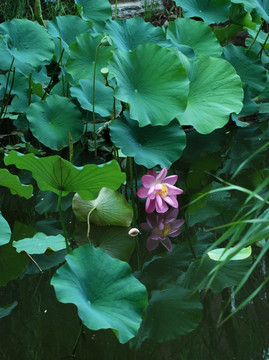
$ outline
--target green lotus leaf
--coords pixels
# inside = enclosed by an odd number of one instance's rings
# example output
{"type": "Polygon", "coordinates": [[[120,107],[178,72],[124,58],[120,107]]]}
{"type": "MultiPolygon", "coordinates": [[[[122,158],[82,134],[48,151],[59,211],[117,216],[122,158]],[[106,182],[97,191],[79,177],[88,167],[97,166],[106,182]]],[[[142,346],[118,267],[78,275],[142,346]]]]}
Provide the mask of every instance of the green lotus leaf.
{"type": "Polygon", "coordinates": [[[9,243],[11,235],[11,230],[8,223],[2,215],[0,210],[0,246],[4,245],[5,244],[9,243]]]}
{"type": "Polygon", "coordinates": [[[78,194],[75,194],[73,198],[72,205],[73,210],[77,217],[82,221],[87,221],[88,214],[90,213],[89,220],[93,223],[97,225],[130,226],[133,216],[133,210],[130,204],[128,203],[123,195],[113,190],[104,187],[100,191],[98,196],[95,200],[89,201],[82,200],[78,194]]]}
{"type": "Polygon", "coordinates": [[[97,249],[90,245],[85,245],[73,250],[70,254],[66,256],[66,264],[60,267],[52,278],[51,283],[55,289],[56,295],[59,301],[65,303],[72,303],[77,306],[79,316],[84,324],[92,330],[107,329],[111,328],[121,343],[125,343],[135,336],[142,320],[141,315],[147,303],[147,292],[145,287],[132,275],[130,266],[126,263],[111,257],[102,249],[97,249]]]}
{"type": "Polygon", "coordinates": [[[254,53],[248,52],[244,47],[236,46],[229,44],[223,48],[224,54],[224,58],[231,63],[237,72],[241,79],[244,86],[247,86],[251,93],[254,98],[256,96],[265,88],[267,79],[267,72],[260,60],[254,53]]]}
{"type": "Polygon", "coordinates": [[[24,254],[18,254],[11,244],[7,244],[0,247],[0,286],[5,286],[9,281],[14,280],[18,278],[20,274],[24,272],[29,262],[29,258],[24,254]]]}
{"type": "MultiPolygon", "coordinates": [[[[84,33],[77,36],[77,40],[69,46],[69,57],[66,63],[66,71],[70,73],[76,84],[78,84],[80,79],[93,79],[94,64],[95,58],[96,50],[102,39],[104,35],[95,36],[95,37],[88,33],[84,33]]],[[[100,69],[107,66],[108,61],[112,54],[110,46],[101,46],[98,51],[98,56],[96,70],[96,79],[102,81],[103,81],[103,76],[100,71],[100,69]]]]}
{"type": "Polygon", "coordinates": [[[185,18],[198,17],[202,18],[205,23],[209,24],[225,22],[229,17],[229,11],[231,4],[230,0],[210,0],[206,1],[196,0],[175,0],[175,3],[179,6],[183,8],[183,13],[185,18]]]}
{"type": "Polygon", "coordinates": [[[179,159],[186,145],[186,137],[185,133],[182,129],[177,120],[172,121],[169,125],[163,126],[153,126],[149,125],[142,128],[138,126],[138,122],[131,119],[126,113],[125,117],[119,118],[110,124],[110,135],[113,142],[117,147],[119,147],[126,156],[134,157],[136,163],[144,166],[149,169],[157,165],[169,168],[173,162],[179,159]]]}
{"type": "Polygon", "coordinates": [[[71,192],[78,192],[82,199],[87,200],[91,200],[97,197],[99,192],[102,187],[107,187],[116,190],[124,182],[126,177],[124,173],[122,173],[118,164],[115,160],[98,166],[94,164],[88,164],[82,167],[77,167],[58,156],[51,156],[39,158],[31,154],[24,155],[15,151],[12,151],[6,155],[4,161],[6,165],[14,164],[17,168],[31,171],[34,178],[37,182],[40,189],[52,191],[59,195],[65,196],[71,192]]]}
{"type": "Polygon", "coordinates": [[[210,26],[200,21],[197,21],[186,18],[179,18],[172,22],[170,22],[167,31],[167,38],[170,39],[173,45],[178,46],[178,44],[181,44],[189,46],[193,49],[196,56],[205,54],[210,56],[219,57],[222,53],[222,49],[216,37],[212,31],[210,26]]]}
{"type": "Polygon", "coordinates": [[[130,117],[138,121],[140,126],[153,125],[166,125],[171,122],[174,118],[184,112],[186,105],[186,101],[189,85],[185,68],[182,66],[178,56],[168,49],[152,44],[147,44],[143,45],[139,45],[135,50],[128,52],[117,51],[110,62],[109,69],[115,75],[117,82],[117,87],[115,90],[115,97],[120,100],[130,104],[130,117]]]}
{"type": "Polygon", "coordinates": [[[103,29],[105,21],[112,16],[112,12],[111,5],[108,0],[97,1],[95,0],[75,0],[75,3],[81,7],[82,7],[81,15],[84,20],[89,20],[93,22],[95,28],[100,32],[102,28],[103,29]]]}
{"type": "Polygon", "coordinates": [[[65,238],[61,235],[60,234],[56,236],[48,236],[44,233],[38,232],[31,238],[25,238],[21,240],[12,242],[12,246],[15,247],[17,252],[19,253],[23,251],[24,251],[30,254],[43,254],[49,249],[55,251],[55,252],[66,248],[65,238]]]}
{"type": "Polygon", "coordinates": [[[33,134],[41,143],[54,150],[59,150],[69,145],[69,132],[71,135],[73,143],[74,142],[78,141],[82,135],[84,126],[80,112],[70,100],[69,98],[63,97],[56,95],[49,95],[44,102],[35,102],[30,105],[26,113],[28,120],[30,124],[30,128],[33,134]]]}
{"type": "Polygon", "coordinates": [[[200,301],[200,297],[198,292],[194,293],[192,291],[185,289],[177,284],[167,286],[163,289],[159,291],[152,291],[152,296],[145,311],[145,315],[137,336],[137,347],[140,347],[141,343],[148,338],[153,339],[158,342],[162,342],[172,340],[191,332],[197,327],[202,317],[202,305],[200,301]]]}
{"type": "Polygon", "coordinates": [[[0,24],[0,49],[1,55],[0,66],[1,70],[8,70],[10,66],[13,56],[15,60],[13,64],[17,71],[19,69],[25,70],[39,66],[45,63],[49,63],[51,61],[54,51],[54,45],[53,41],[48,34],[45,28],[40,25],[36,22],[34,22],[24,19],[14,19],[11,21],[0,24]],[[26,64],[26,67],[23,65],[26,64]]]}
{"type": "Polygon", "coordinates": [[[119,50],[127,51],[135,49],[139,45],[148,43],[153,44],[157,44],[165,47],[169,46],[169,42],[167,41],[164,33],[160,27],[155,27],[150,23],[145,21],[140,17],[135,17],[130,19],[120,19],[114,20],[110,19],[106,22],[105,33],[109,34],[114,43],[119,50]]]}
{"type": "Polygon", "coordinates": [[[33,188],[32,185],[25,185],[21,183],[18,177],[12,174],[6,169],[0,169],[0,186],[4,186],[9,188],[12,195],[18,195],[27,199],[31,198],[33,192],[33,188]]]}
{"type": "Polygon", "coordinates": [[[241,4],[243,4],[245,8],[248,12],[252,12],[253,9],[255,9],[260,16],[267,22],[269,22],[269,2],[266,0],[231,0],[232,3],[241,4]]]}
{"type": "Polygon", "coordinates": [[[17,303],[19,302],[15,301],[10,305],[8,306],[3,308],[2,306],[0,309],[0,319],[9,315],[10,315],[10,314],[14,308],[19,304],[17,303]]]}
{"type": "Polygon", "coordinates": [[[181,125],[192,125],[199,133],[206,134],[211,132],[216,129],[223,127],[229,120],[230,113],[239,113],[242,107],[242,102],[244,95],[240,79],[231,65],[224,59],[202,56],[193,62],[189,72],[190,84],[190,89],[188,97],[188,104],[186,110],[182,116],[177,117],[181,125]]]}
{"type": "Polygon", "coordinates": [[[208,252],[207,254],[211,260],[218,261],[224,261],[229,258],[229,260],[242,260],[247,258],[251,256],[252,249],[251,246],[246,247],[236,252],[235,246],[228,249],[222,248],[215,249],[208,252]],[[231,257],[230,257],[233,253],[235,254],[231,257]]]}
{"type": "MultiPolygon", "coordinates": [[[[95,112],[99,114],[99,115],[103,117],[107,117],[112,115],[113,104],[114,94],[113,89],[107,86],[103,82],[96,80],[95,85],[95,112]]],[[[77,98],[82,108],[86,110],[93,111],[93,87],[92,80],[87,80],[83,79],[79,81],[79,86],[70,88],[70,92],[72,96],[77,98]]]]}

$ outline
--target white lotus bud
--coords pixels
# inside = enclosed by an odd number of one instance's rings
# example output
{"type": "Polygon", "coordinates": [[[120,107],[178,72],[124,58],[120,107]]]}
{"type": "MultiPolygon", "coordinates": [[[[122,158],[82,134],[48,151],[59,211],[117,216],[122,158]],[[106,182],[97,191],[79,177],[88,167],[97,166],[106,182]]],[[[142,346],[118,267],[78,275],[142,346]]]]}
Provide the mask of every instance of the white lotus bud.
{"type": "Polygon", "coordinates": [[[131,228],[128,233],[128,235],[132,236],[133,237],[137,236],[140,232],[137,228],[131,228]]]}

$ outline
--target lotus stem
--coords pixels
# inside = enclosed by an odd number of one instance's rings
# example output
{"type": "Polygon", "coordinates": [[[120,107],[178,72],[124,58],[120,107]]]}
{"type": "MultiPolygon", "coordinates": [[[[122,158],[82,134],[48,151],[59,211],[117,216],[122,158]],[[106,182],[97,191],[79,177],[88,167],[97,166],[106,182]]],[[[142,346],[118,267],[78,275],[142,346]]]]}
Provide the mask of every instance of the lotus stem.
{"type": "Polygon", "coordinates": [[[64,232],[64,236],[66,245],[67,252],[70,253],[70,249],[67,234],[67,232],[63,216],[62,211],[61,204],[62,206],[62,191],[61,189],[58,195],[58,206],[59,216],[63,232],[64,232]]]}
{"type": "Polygon", "coordinates": [[[42,15],[42,10],[40,0],[35,0],[34,8],[34,12],[35,18],[40,25],[45,26],[42,15]]]}
{"type": "Polygon", "coordinates": [[[95,91],[96,73],[97,62],[99,49],[101,47],[102,43],[100,42],[97,47],[96,49],[95,56],[94,64],[93,77],[93,89],[92,96],[93,114],[93,132],[94,144],[95,158],[97,158],[97,141],[96,128],[95,109],[95,91]]]}
{"type": "Polygon", "coordinates": [[[118,0],[116,0],[115,3],[115,20],[117,20],[117,8],[118,0]]]}
{"type": "Polygon", "coordinates": [[[31,96],[32,90],[31,92],[32,88],[32,73],[29,74],[28,82],[29,86],[28,91],[28,105],[32,104],[31,103],[31,96]]]}
{"type": "Polygon", "coordinates": [[[262,55],[262,51],[265,50],[265,46],[269,37],[269,33],[268,33],[266,38],[263,44],[262,43],[262,47],[258,54],[258,56],[261,56],[262,55]]]}
{"type": "MultiPolygon", "coordinates": [[[[13,64],[14,64],[15,59],[13,56],[8,72],[8,74],[5,89],[3,100],[3,103],[1,108],[0,117],[1,120],[3,114],[4,113],[7,102],[7,98],[6,100],[8,85],[9,85],[10,73],[11,73],[13,64]]],[[[9,94],[10,96],[11,92],[14,82],[15,72],[15,67],[14,70],[13,77],[11,85],[8,96],[9,94]]]]}
{"type": "Polygon", "coordinates": [[[262,22],[253,40],[249,47],[248,46],[247,53],[248,53],[256,41],[259,34],[262,29],[263,23],[264,22],[262,22]]]}

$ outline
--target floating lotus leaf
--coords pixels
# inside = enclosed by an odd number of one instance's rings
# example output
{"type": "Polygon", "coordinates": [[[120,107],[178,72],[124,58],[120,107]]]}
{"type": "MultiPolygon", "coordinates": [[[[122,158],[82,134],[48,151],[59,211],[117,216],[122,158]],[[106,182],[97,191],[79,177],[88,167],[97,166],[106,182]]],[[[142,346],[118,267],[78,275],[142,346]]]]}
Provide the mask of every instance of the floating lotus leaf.
{"type": "Polygon", "coordinates": [[[99,166],[92,164],[88,164],[82,167],[77,167],[58,156],[50,156],[42,158],[38,158],[32,154],[28,154],[24,155],[15,151],[11,151],[5,158],[4,161],[6,165],[14,164],[17,168],[31,171],[41,190],[50,190],[57,194],[61,194],[64,196],[71,192],[77,192],[85,200],[91,200],[96,198],[101,188],[106,187],[113,189],[117,189],[125,180],[125,174],[121,172],[119,165],[114,159],[112,161],[99,166]]]}
{"type": "Polygon", "coordinates": [[[29,258],[24,254],[18,254],[11,244],[7,244],[0,247],[0,286],[5,286],[9,281],[17,279],[21,273],[25,271],[27,266],[29,262],[29,258]]]}
{"type": "Polygon", "coordinates": [[[242,260],[247,258],[251,256],[252,249],[251,246],[246,247],[236,252],[236,248],[232,247],[228,249],[222,248],[215,249],[207,253],[207,254],[211,260],[218,261],[224,261],[229,258],[229,260],[242,260]],[[232,256],[232,257],[229,256],[233,255],[232,256]]]}
{"type": "Polygon", "coordinates": [[[82,221],[87,221],[88,214],[90,213],[89,221],[97,225],[130,226],[133,216],[133,210],[131,206],[127,201],[124,196],[116,191],[106,188],[102,188],[100,191],[98,196],[95,200],[89,201],[82,200],[78,194],[75,194],[73,199],[72,206],[73,210],[78,218],[82,221]]]}
{"type": "Polygon", "coordinates": [[[11,235],[11,230],[8,223],[2,215],[0,210],[0,246],[4,245],[5,244],[9,243],[11,235]]]}
{"type": "Polygon", "coordinates": [[[144,166],[149,169],[157,165],[169,168],[173,162],[179,159],[186,145],[186,137],[185,133],[182,129],[177,120],[172,121],[169,125],[163,126],[152,126],[150,125],[140,128],[137,121],[132,120],[126,113],[125,117],[119,118],[110,124],[110,135],[113,142],[117,147],[119,147],[126,156],[134,157],[136,163],[144,166]]]}
{"type": "Polygon", "coordinates": [[[269,22],[269,2],[266,0],[231,0],[232,3],[241,4],[243,4],[245,8],[248,12],[252,12],[253,9],[255,9],[260,16],[267,22],[269,22]]]}
{"type": "Polygon", "coordinates": [[[143,45],[139,45],[135,50],[128,52],[117,51],[110,62],[109,69],[114,74],[117,81],[117,87],[115,91],[115,97],[119,100],[130,104],[130,117],[138,121],[140,126],[153,125],[166,125],[171,122],[174,118],[184,112],[186,105],[186,101],[189,85],[185,68],[182,66],[178,56],[168,49],[152,44],[147,44],[143,45]]]}
{"type": "Polygon", "coordinates": [[[9,188],[10,192],[14,195],[18,195],[26,198],[27,199],[31,198],[33,190],[33,189],[32,185],[27,185],[21,184],[21,183],[18,177],[12,174],[6,169],[0,169],[0,186],[4,186],[9,188]]]}
{"type": "Polygon", "coordinates": [[[207,1],[195,0],[175,0],[175,3],[183,9],[183,13],[185,18],[198,17],[203,18],[204,22],[209,24],[225,22],[229,17],[229,10],[231,6],[230,0],[211,0],[207,1]]]}
{"type": "Polygon", "coordinates": [[[224,58],[231,63],[237,72],[241,79],[244,86],[247,86],[251,93],[253,98],[256,96],[265,88],[267,79],[267,71],[261,62],[260,58],[256,56],[256,54],[247,51],[244,47],[236,46],[229,44],[223,48],[224,54],[224,58]]]}
{"type": "Polygon", "coordinates": [[[171,40],[172,44],[176,46],[180,45],[186,45],[192,48],[196,56],[204,54],[217,57],[222,54],[222,49],[216,37],[212,31],[210,26],[200,21],[197,21],[186,18],[179,18],[172,22],[170,22],[167,31],[167,38],[171,40]]]}
{"type": "Polygon", "coordinates": [[[9,70],[13,56],[15,60],[13,65],[17,70],[21,70],[27,73],[31,68],[36,68],[44,63],[48,63],[51,61],[54,51],[54,45],[53,41],[48,34],[45,28],[40,25],[36,22],[34,22],[24,19],[14,19],[11,21],[0,24],[0,50],[1,54],[0,65],[1,70],[9,70]]]}
{"type": "Polygon", "coordinates": [[[108,0],[97,1],[95,0],[75,0],[76,4],[82,7],[81,15],[84,20],[89,20],[93,22],[95,28],[100,32],[101,30],[104,26],[104,22],[109,18],[112,16],[112,12],[111,5],[108,0]]]}
{"type": "Polygon", "coordinates": [[[166,38],[164,33],[160,27],[155,27],[150,23],[145,21],[140,17],[135,17],[130,19],[121,19],[113,20],[111,19],[106,22],[105,32],[109,34],[114,43],[119,50],[127,51],[135,49],[139,45],[148,43],[153,44],[157,44],[166,47],[170,45],[166,38]]]}
{"type": "Polygon", "coordinates": [[[184,288],[177,284],[173,284],[165,287],[164,289],[156,291],[152,291],[152,295],[145,312],[145,316],[142,323],[137,336],[137,347],[140,347],[141,343],[148,338],[153,339],[158,342],[162,342],[175,339],[192,331],[198,326],[202,316],[202,305],[200,301],[200,297],[198,292],[194,293],[191,291],[184,288]]]}
{"type": "MultiPolygon", "coordinates": [[[[112,115],[113,104],[114,94],[113,89],[107,86],[103,82],[96,80],[95,85],[95,112],[99,114],[99,115],[103,117],[107,117],[112,115]]],[[[93,88],[92,80],[87,80],[83,79],[79,81],[79,86],[75,87],[71,87],[70,92],[72,96],[77,98],[82,108],[86,110],[93,111],[93,96],[92,92],[93,88]]]]}
{"type": "MultiPolygon", "coordinates": [[[[78,84],[80,79],[93,79],[94,64],[96,51],[97,47],[100,43],[104,35],[95,36],[95,37],[88,33],[84,33],[77,36],[77,40],[69,46],[69,53],[70,55],[66,63],[66,71],[70,73],[76,84],[78,84]]],[[[100,69],[107,66],[108,61],[111,56],[111,46],[101,46],[98,51],[98,55],[96,71],[96,78],[103,82],[103,77],[100,71],[100,69]]]]}
{"type": "Polygon", "coordinates": [[[242,107],[242,102],[244,95],[240,79],[231,65],[224,59],[202,56],[193,62],[189,72],[190,84],[190,89],[188,97],[188,104],[186,110],[182,116],[177,117],[181,125],[192,125],[199,133],[206,134],[211,132],[216,129],[223,127],[229,120],[230,113],[239,113],[242,107]]]}
{"type": "Polygon", "coordinates": [[[15,247],[17,252],[19,253],[23,251],[24,251],[30,254],[43,254],[49,249],[55,251],[55,252],[66,248],[66,244],[65,239],[62,235],[52,236],[47,236],[45,233],[37,232],[34,237],[30,238],[25,238],[21,240],[17,241],[13,241],[12,246],[15,247]]]}
{"type": "Polygon", "coordinates": [[[90,245],[85,245],[73,250],[70,254],[66,256],[66,263],[58,269],[51,282],[55,289],[56,295],[59,301],[65,303],[72,303],[77,306],[79,316],[84,324],[89,328],[93,330],[106,329],[111,328],[121,343],[125,343],[135,336],[142,320],[142,313],[147,303],[147,292],[145,287],[132,275],[130,266],[126,263],[111,257],[103,249],[97,249],[90,245]]]}
{"type": "Polygon", "coordinates": [[[30,124],[30,128],[33,134],[41,143],[54,150],[59,150],[69,145],[69,132],[71,135],[73,143],[74,142],[78,141],[82,135],[84,126],[80,112],[72,102],[67,98],[56,95],[49,95],[44,102],[34,102],[29,107],[26,114],[30,124]]]}
{"type": "Polygon", "coordinates": [[[10,314],[14,308],[19,304],[17,303],[19,302],[15,301],[10,305],[9,306],[2,308],[1,306],[0,311],[0,319],[6,316],[10,315],[10,314]]]}

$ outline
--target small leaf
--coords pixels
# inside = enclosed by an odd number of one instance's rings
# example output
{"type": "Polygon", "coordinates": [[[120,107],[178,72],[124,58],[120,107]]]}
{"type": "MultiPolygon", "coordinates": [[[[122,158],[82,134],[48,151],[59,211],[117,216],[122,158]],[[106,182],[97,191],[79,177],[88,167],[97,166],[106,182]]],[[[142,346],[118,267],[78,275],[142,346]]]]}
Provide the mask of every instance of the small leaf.
{"type": "Polygon", "coordinates": [[[249,247],[243,248],[240,251],[236,251],[236,247],[232,247],[228,249],[222,248],[215,249],[207,253],[210,259],[214,260],[215,261],[224,261],[229,257],[230,257],[228,260],[242,260],[247,258],[251,256],[252,250],[251,246],[247,246],[249,247]],[[234,253],[234,254],[231,258],[230,256],[230,255],[234,253]]]}
{"type": "Polygon", "coordinates": [[[90,211],[90,222],[99,225],[130,226],[132,219],[133,215],[133,211],[131,206],[126,200],[123,195],[117,192],[107,188],[102,188],[98,196],[95,200],[89,201],[82,200],[78,194],[75,194],[73,199],[72,206],[73,210],[78,218],[83,221],[87,221],[87,217],[90,211]]]}
{"type": "Polygon", "coordinates": [[[0,311],[0,319],[9,315],[10,315],[10,314],[14,308],[19,304],[17,303],[19,302],[15,301],[10,305],[9,306],[2,308],[1,306],[0,311]]]}
{"type": "Polygon", "coordinates": [[[6,244],[10,241],[11,234],[11,230],[8,223],[2,215],[0,210],[0,246],[6,244]]]}
{"type": "Polygon", "coordinates": [[[9,188],[11,193],[11,194],[15,195],[15,194],[26,198],[27,199],[31,198],[33,190],[33,189],[32,185],[27,185],[21,184],[21,183],[18,177],[12,174],[6,169],[0,169],[0,186],[4,186],[9,188]]]}
{"type": "Polygon", "coordinates": [[[45,233],[37,232],[33,238],[25,238],[21,240],[12,242],[12,246],[15,247],[17,252],[19,253],[23,251],[24,251],[30,254],[43,254],[49,249],[55,251],[55,252],[66,248],[65,238],[61,235],[60,234],[56,236],[47,236],[45,233]]]}
{"type": "Polygon", "coordinates": [[[63,197],[72,192],[77,192],[85,200],[91,200],[96,198],[101,188],[106,187],[113,189],[117,189],[124,182],[126,177],[124,173],[122,173],[118,164],[115,160],[98,166],[94,164],[88,164],[82,167],[77,167],[58,156],[50,156],[42,158],[38,158],[32,154],[28,154],[24,155],[15,151],[11,151],[5,158],[4,161],[6,165],[15,164],[17,168],[31,171],[41,190],[49,190],[59,195],[61,193],[63,197]]]}
{"type": "Polygon", "coordinates": [[[121,343],[125,343],[135,336],[142,320],[142,314],[147,302],[147,292],[145,287],[132,275],[130,266],[126,263],[111,257],[102,249],[97,249],[90,245],[84,245],[72,251],[66,258],[66,263],[58,269],[51,282],[55,289],[56,295],[59,301],[65,303],[72,303],[77,306],[79,316],[84,324],[90,329],[95,330],[111,328],[121,343]]]}

